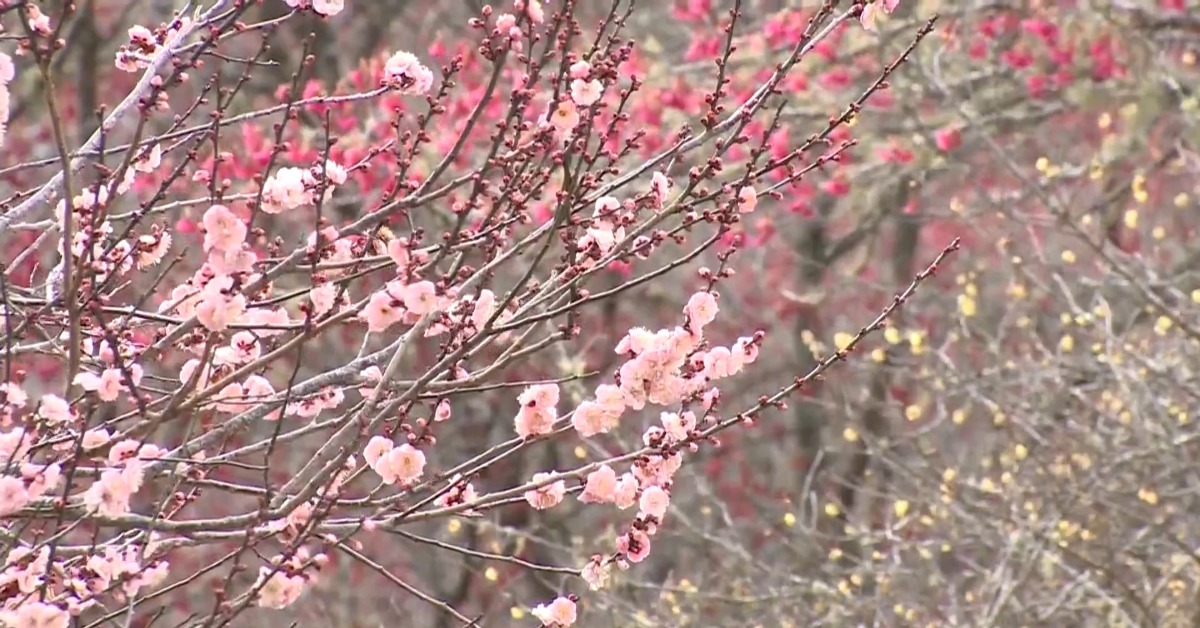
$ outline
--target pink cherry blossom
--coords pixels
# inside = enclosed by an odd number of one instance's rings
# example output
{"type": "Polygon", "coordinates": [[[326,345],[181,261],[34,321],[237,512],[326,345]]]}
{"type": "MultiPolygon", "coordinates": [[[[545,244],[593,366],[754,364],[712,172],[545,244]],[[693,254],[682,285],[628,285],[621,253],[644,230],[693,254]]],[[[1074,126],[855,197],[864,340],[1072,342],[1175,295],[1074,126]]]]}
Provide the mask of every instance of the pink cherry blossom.
{"type": "Polygon", "coordinates": [[[62,478],[61,467],[57,462],[47,465],[26,463],[21,466],[21,474],[29,483],[27,489],[31,497],[39,497],[47,492],[56,488],[62,478]]]}
{"type": "Polygon", "coordinates": [[[582,437],[588,437],[607,432],[617,425],[617,421],[613,418],[613,414],[602,406],[594,402],[584,401],[575,411],[572,415],[572,424],[582,437]]]}
{"type": "Polygon", "coordinates": [[[753,187],[747,186],[742,188],[738,193],[738,208],[739,212],[744,214],[753,212],[757,205],[758,199],[756,190],[753,187]]]}
{"type": "Polygon", "coordinates": [[[408,248],[408,241],[404,238],[396,238],[389,241],[387,245],[387,254],[398,267],[402,269],[407,266],[411,258],[408,248]]]}
{"type": "Polygon", "coordinates": [[[283,333],[284,329],[272,329],[262,327],[267,325],[275,327],[285,327],[290,324],[290,319],[286,310],[282,308],[271,309],[261,308],[249,309],[243,316],[242,323],[255,326],[255,334],[261,337],[274,336],[283,333]]]}
{"type": "Polygon", "coordinates": [[[260,403],[273,396],[275,392],[269,381],[264,377],[260,375],[252,375],[246,379],[243,385],[243,399],[249,403],[255,404],[260,403]]]}
{"type": "Polygon", "coordinates": [[[587,79],[591,71],[591,63],[581,60],[572,64],[569,69],[569,74],[572,79],[587,79]]]}
{"type": "MultiPolygon", "coordinates": [[[[543,626],[558,628],[562,628],[573,625],[577,619],[577,611],[575,602],[565,597],[558,597],[549,604],[541,604],[532,609],[532,614],[541,621],[543,626]]],[[[535,4],[537,0],[529,0],[535,4]]]]}
{"type": "Polygon", "coordinates": [[[31,445],[30,438],[22,428],[17,428],[8,432],[0,433],[0,464],[6,464],[12,461],[21,459],[26,453],[31,445]]]}
{"type": "Polygon", "coordinates": [[[606,410],[618,414],[624,412],[626,406],[624,393],[622,393],[619,387],[611,384],[602,384],[596,388],[596,402],[606,410]]]}
{"type": "Polygon", "coordinates": [[[548,117],[548,123],[561,135],[567,135],[577,127],[581,120],[580,114],[574,102],[570,100],[564,100],[552,107],[548,117]]]}
{"type": "Polygon", "coordinates": [[[331,17],[336,15],[344,10],[345,0],[312,0],[313,11],[323,16],[331,17]]]}
{"type": "Polygon", "coordinates": [[[670,181],[661,171],[657,171],[652,175],[651,184],[651,190],[655,203],[655,207],[663,207],[668,197],[670,186],[670,181]]]}
{"type": "Polygon", "coordinates": [[[554,423],[557,419],[557,411],[553,407],[542,409],[531,406],[522,406],[514,420],[514,429],[519,437],[526,438],[548,434],[552,431],[554,423]]]}
{"type": "Polygon", "coordinates": [[[102,401],[109,402],[117,400],[120,396],[123,386],[123,380],[120,370],[111,368],[103,370],[100,375],[89,372],[82,372],[76,375],[73,383],[79,386],[86,391],[95,393],[102,401]]]}
{"type": "Polygon", "coordinates": [[[226,251],[237,251],[245,241],[248,232],[246,224],[226,206],[218,204],[210,207],[203,216],[202,223],[205,234],[203,247],[205,251],[213,250],[226,251]]]}
{"type": "Polygon", "coordinates": [[[621,209],[621,203],[616,197],[610,196],[602,196],[595,201],[593,211],[593,218],[610,218],[621,209]]]}
{"type": "Polygon", "coordinates": [[[173,239],[169,232],[156,233],[139,236],[136,251],[136,264],[138,269],[143,269],[160,264],[170,249],[173,239]]]}
{"type": "Polygon", "coordinates": [[[436,404],[434,412],[434,421],[441,422],[449,420],[452,416],[452,408],[449,399],[442,399],[436,404]]]}
{"type": "Polygon", "coordinates": [[[28,401],[28,396],[22,388],[17,384],[13,382],[8,382],[0,385],[0,396],[4,401],[4,403],[15,408],[22,408],[26,406],[28,401]]]}
{"type": "Polygon", "coordinates": [[[588,80],[576,78],[571,83],[570,89],[572,101],[577,105],[581,107],[589,107],[601,98],[603,91],[603,84],[597,79],[588,80]]]}
{"type": "Polygon", "coordinates": [[[646,329],[641,327],[634,327],[628,331],[624,337],[619,341],[615,349],[615,353],[622,355],[630,355],[637,356],[649,349],[656,341],[653,333],[646,329]]]}
{"type": "Polygon", "coordinates": [[[688,436],[691,431],[695,429],[697,422],[695,415],[691,411],[686,411],[682,413],[663,413],[661,416],[661,421],[668,436],[676,442],[684,441],[688,436]]]}
{"type": "Polygon", "coordinates": [[[715,319],[719,309],[715,297],[709,292],[697,292],[691,296],[685,308],[685,312],[688,316],[692,324],[701,328],[705,327],[715,319]]]}
{"type": "Polygon", "coordinates": [[[368,442],[363,452],[364,459],[370,467],[375,468],[379,460],[392,451],[394,444],[392,440],[379,436],[374,436],[368,442]]]}
{"type": "Polygon", "coordinates": [[[587,475],[584,491],[579,494],[579,501],[585,503],[596,503],[601,504],[614,502],[617,488],[617,476],[615,471],[606,464],[587,475]]]}
{"type": "Polygon", "coordinates": [[[300,576],[289,576],[284,570],[276,570],[265,566],[259,568],[259,580],[255,583],[258,593],[256,603],[264,608],[281,609],[288,607],[298,599],[303,591],[305,580],[300,576]]]}
{"type": "Polygon", "coordinates": [[[426,462],[426,458],[423,452],[406,443],[392,449],[379,459],[373,467],[386,484],[400,483],[406,485],[412,483],[422,475],[426,462]]]}
{"type": "Polygon", "coordinates": [[[873,2],[863,7],[860,16],[860,22],[865,30],[873,32],[877,30],[876,22],[880,8],[878,2],[873,2]]]}
{"type": "Polygon", "coordinates": [[[235,381],[225,385],[222,389],[212,396],[211,400],[215,405],[215,409],[220,412],[236,414],[248,409],[247,405],[244,401],[245,393],[243,386],[235,381]]]}
{"type": "Polygon", "coordinates": [[[401,51],[394,54],[386,61],[384,71],[384,84],[391,88],[399,91],[403,94],[423,95],[431,89],[433,82],[433,74],[428,68],[421,64],[416,56],[408,52],[401,51]]]}
{"type": "Polygon", "coordinates": [[[636,477],[631,473],[627,472],[619,478],[614,489],[613,502],[619,509],[624,510],[633,506],[637,501],[639,483],[636,477]]]}
{"type": "Polygon", "coordinates": [[[550,383],[552,384],[538,384],[527,387],[518,397],[518,401],[522,406],[526,406],[538,409],[545,409],[555,407],[558,403],[560,399],[560,389],[558,384],[550,383]]]}
{"type": "Polygon", "coordinates": [[[635,529],[617,539],[617,550],[626,556],[624,557],[632,563],[640,563],[647,557],[650,551],[650,538],[645,532],[635,529]]]}
{"type": "Polygon", "coordinates": [[[82,439],[82,448],[86,451],[90,451],[105,446],[111,439],[111,435],[106,428],[95,428],[85,432],[82,439]]]}
{"type": "Polygon", "coordinates": [[[360,378],[367,384],[358,388],[359,393],[366,399],[372,399],[375,394],[375,389],[382,378],[383,374],[381,369],[377,366],[369,366],[360,373],[360,378]]]}
{"type": "Polygon", "coordinates": [[[670,502],[670,496],[665,490],[658,486],[650,486],[644,490],[638,500],[639,509],[641,513],[655,517],[661,521],[665,514],[670,502]]]}
{"type": "Polygon", "coordinates": [[[109,463],[115,466],[121,465],[128,460],[135,459],[140,448],[140,444],[137,440],[131,439],[124,439],[113,445],[108,454],[107,459],[109,463]]]}
{"type": "Polygon", "coordinates": [[[286,210],[293,209],[311,203],[311,195],[307,189],[307,184],[312,175],[305,169],[293,167],[286,167],[280,169],[263,184],[262,193],[262,210],[267,213],[278,214],[286,210]]]}
{"type": "Polygon", "coordinates": [[[607,562],[603,555],[594,555],[581,571],[581,576],[588,584],[590,589],[594,591],[602,589],[607,585],[611,575],[611,563],[607,562]]]}
{"type": "Polygon", "coordinates": [[[130,500],[140,484],[140,475],[134,472],[123,469],[110,468],[103,471],[100,476],[83,495],[83,502],[89,510],[97,512],[106,517],[116,517],[126,514],[130,508],[130,500]]]}
{"type": "MultiPolygon", "coordinates": [[[[544,510],[558,505],[564,498],[566,491],[565,481],[559,480],[550,484],[524,492],[524,498],[532,507],[538,510],[544,510]]],[[[552,477],[553,473],[542,472],[534,474],[532,481],[536,483],[544,481],[552,477]]]]}
{"type": "Polygon", "coordinates": [[[899,5],[900,0],[875,0],[864,6],[860,19],[865,30],[872,31],[876,30],[875,22],[880,11],[886,14],[892,14],[899,5]]]}
{"type": "MultiPolygon", "coordinates": [[[[477,491],[472,483],[468,482],[463,482],[463,476],[460,474],[456,474],[451,480],[451,485],[450,489],[443,493],[435,500],[435,504],[440,507],[447,508],[462,505],[468,505],[475,501],[478,497],[477,491]]],[[[463,512],[472,514],[477,512],[470,508],[468,508],[463,512]]]]}
{"type": "Polygon", "coordinates": [[[415,315],[421,316],[433,310],[437,304],[436,289],[432,282],[426,280],[405,286],[403,294],[403,302],[406,309],[415,315]]]}
{"type": "Polygon", "coordinates": [[[239,331],[232,336],[229,346],[235,353],[236,362],[240,364],[251,362],[257,360],[261,353],[261,346],[254,334],[248,331],[239,331]]]}
{"type": "Polygon", "coordinates": [[[158,144],[154,144],[149,150],[145,150],[139,154],[132,164],[134,171],[142,173],[151,173],[157,170],[161,166],[162,156],[162,147],[158,144]]]}
{"type": "Polygon", "coordinates": [[[706,376],[713,379],[718,379],[728,377],[734,374],[739,370],[741,365],[734,361],[733,355],[730,350],[724,347],[716,347],[704,354],[704,371],[706,376]]]}
{"type": "Polygon", "coordinates": [[[336,298],[338,291],[338,287],[332,283],[328,283],[311,289],[309,295],[311,302],[312,300],[314,314],[321,316],[327,313],[334,307],[336,298]]]}
{"type": "Polygon", "coordinates": [[[208,365],[201,366],[200,360],[196,359],[191,359],[184,363],[179,372],[179,381],[185,384],[191,382],[194,376],[196,379],[195,385],[203,387],[209,383],[210,369],[208,365]]]}
{"type": "Polygon", "coordinates": [[[229,324],[237,321],[246,311],[246,297],[233,291],[233,278],[225,275],[215,277],[206,283],[198,295],[199,300],[195,307],[195,315],[201,324],[213,331],[222,331],[228,328],[229,324]]]}
{"type": "Polygon", "coordinates": [[[744,364],[750,364],[756,361],[759,353],[759,349],[753,338],[743,337],[737,340],[731,350],[733,352],[740,355],[744,364]]]}
{"type": "Polygon", "coordinates": [[[544,22],[545,18],[544,8],[541,4],[542,0],[518,0],[518,11],[522,3],[524,3],[527,14],[533,24],[540,24],[544,22]]]}
{"type": "Polygon", "coordinates": [[[360,312],[359,317],[367,323],[368,331],[372,333],[381,333],[396,323],[403,319],[405,312],[400,303],[387,289],[375,292],[371,295],[364,309],[360,312]]]}

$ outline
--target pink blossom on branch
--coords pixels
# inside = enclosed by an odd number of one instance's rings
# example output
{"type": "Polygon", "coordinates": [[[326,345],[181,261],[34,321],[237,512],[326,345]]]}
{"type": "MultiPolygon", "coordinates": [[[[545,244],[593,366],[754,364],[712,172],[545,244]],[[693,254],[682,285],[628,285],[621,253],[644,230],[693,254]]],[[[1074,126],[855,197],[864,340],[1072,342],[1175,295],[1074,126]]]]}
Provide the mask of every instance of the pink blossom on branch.
{"type": "Polygon", "coordinates": [[[385,64],[383,81],[385,85],[404,94],[424,95],[431,89],[433,82],[433,74],[428,68],[421,64],[417,57],[411,53],[402,51],[392,55],[385,64]]]}
{"type": "MultiPolygon", "coordinates": [[[[571,598],[559,597],[548,604],[540,604],[532,610],[532,614],[541,621],[543,626],[554,628],[564,628],[574,625],[577,619],[577,611],[575,602],[571,598]]],[[[538,0],[529,0],[533,3],[538,0]]]]}

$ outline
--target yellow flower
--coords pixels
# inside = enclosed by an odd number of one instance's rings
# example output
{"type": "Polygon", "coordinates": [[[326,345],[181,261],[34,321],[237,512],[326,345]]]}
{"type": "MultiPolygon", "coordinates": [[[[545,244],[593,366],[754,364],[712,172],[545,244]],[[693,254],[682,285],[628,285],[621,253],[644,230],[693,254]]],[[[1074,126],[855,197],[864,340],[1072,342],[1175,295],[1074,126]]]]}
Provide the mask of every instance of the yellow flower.
{"type": "Polygon", "coordinates": [[[958,305],[960,313],[965,317],[969,318],[975,316],[977,309],[975,299],[967,294],[962,294],[958,296],[958,305]]]}

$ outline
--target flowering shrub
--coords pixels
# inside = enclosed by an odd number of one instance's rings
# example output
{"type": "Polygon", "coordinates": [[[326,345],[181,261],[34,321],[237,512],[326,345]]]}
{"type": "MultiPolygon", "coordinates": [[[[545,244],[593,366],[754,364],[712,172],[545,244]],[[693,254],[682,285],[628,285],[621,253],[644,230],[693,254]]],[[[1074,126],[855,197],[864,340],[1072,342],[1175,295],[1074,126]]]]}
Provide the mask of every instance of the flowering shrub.
{"type": "Polygon", "coordinates": [[[1191,343],[1187,255],[1163,245],[1195,224],[1151,209],[1158,200],[1189,208],[1189,52],[1167,34],[1193,26],[1169,2],[1125,12],[1127,36],[1068,2],[1031,11],[946,7],[936,32],[931,5],[890,0],[803,3],[680,1],[661,6],[522,0],[470,14],[326,0],[215,1],[176,15],[147,15],[98,4],[57,9],[0,1],[0,109],[5,121],[0,212],[4,340],[0,400],[0,514],[4,538],[0,623],[23,626],[362,622],[403,612],[419,625],[674,625],[702,616],[706,625],[908,622],[952,625],[979,616],[1003,625],[1115,616],[1132,625],[1184,615],[1195,535],[1185,529],[1191,343]],[[1139,92],[1138,70],[1151,57],[1181,60],[1156,76],[1182,100],[1167,107],[1139,92]],[[1049,130],[1081,138],[1046,149],[1049,130]],[[102,57],[96,74],[69,68],[102,57]]]}

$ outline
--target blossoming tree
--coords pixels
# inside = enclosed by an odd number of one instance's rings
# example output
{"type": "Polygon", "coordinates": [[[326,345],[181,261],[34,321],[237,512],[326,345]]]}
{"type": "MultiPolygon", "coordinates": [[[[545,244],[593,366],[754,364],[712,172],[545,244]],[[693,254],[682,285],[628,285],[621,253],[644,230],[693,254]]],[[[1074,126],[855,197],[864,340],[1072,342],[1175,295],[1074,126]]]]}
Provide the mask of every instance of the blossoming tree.
{"type": "Polygon", "coordinates": [[[1151,211],[1157,198],[1184,209],[1190,155],[1186,56],[1172,33],[1192,28],[1171,2],[1116,10],[1117,28],[1067,2],[1017,9],[877,0],[650,4],[524,0],[466,9],[331,0],[122,5],[0,2],[0,110],[7,122],[1,164],[0,623],[17,626],[377,624],[402,613],[424,626],[1068,621],[1105,612],[1134,624],[1185,613],[1183,502],[1161,513],[1189,441],[1184,256],[1165,225],[1190,234],[1194,222],[1151,211]],[[1031,402],[1047,395],[1134,426],[1125,398],[1162,400],[1168,421],[1137,413],[1138,436],[1101,422],[1098,430],[1031,402]],[[1158,58],[1179,64],[1152,76],[1180,97],[1166,106],[1136,76],[1158,58]],[[1120,367],[1129,356],[1166,355],[1142,367],[1157,380],[1120,367]],[[1046,147],[1045,135],[1071,128],[1078,145],[1046,147]],[[959,276],[934,272],[966,243],[959,276]],[[1166,433],[1181,453],[1163,454],[1154,442],[1166,433]],[[1016,370],[1041,373],[1013,393],[1016,370]],[[1065,199],[1089,199],[1084,218],[1065,199]]]}
{"type": "MultiPolygon", "coordinates": [[[[545,626],[575,624],[579,595],[648,557],[686,460],[718,445],[718,434],[755,420],[847,353],[853,342],[747,408],[723,408],[720,384],[754,365],[765,339],[763,331],[718,329],[720,286],[736,273],[739,243],[726,236],[769,195],[834,160],[847,148],[828,139],[886,79],[894,63],[862,98],[784,156],[767,157],[766,141],[787,102],[783,81],[830,33],[896,7],[823,4],[796,35],[788,58],[745,93],[729,94],[726,72],[744,14],[739,3],[722,16],[725,49],[712,56],[717,77],[701,118],[670,135],[632,123],[628,111],[642,95],[641,58],[625,31],[633,8],[616,3],[587,29],[570,1],[552,6],[529,0],[474,15],[458,52],[384,54],[358,68],[329,92],[309,80],[316,63],[310,45],[268,61],[274,32],[290,19],[337,20],[344,2],[291,0],[280,17],[256,20],[252,4],[223,0],[146,24],[89,5],[52,12],[23,0],[3,4],[13,48],[0,56],[5,111],[14,121],[40,111],[46,126],[13,125],[5,141],[12,196],[4,203],[4,392],[0,505],[8,544],[1,620],[18,627],[129,622],[148,625],[169,609],[190,625],[227,625],[252,607],[292,608],[339,559],[356,562],[462,625],[481,622],[396,573],[416,567],[387,557],[390,538],[522,564],[512,552],[485,554],[422,535],[431,522],[451,518],[502,523],[512,510],[548,511],[566,501],[624,512],[618,532],[595,542],[591,561],[532,567],[576,578],[528,612],[545,626]],[[72,29],[126,30],[112,68],[133,78],[120,101],[85,111],[67,105],[61,64],[82,35],[72,29]],[[667,278],[692,284],[675,321],[596,338],[607,304],[667,278]],[[264,69],[288,63],[291,77],[267,102],[248,87],[264,69]],[[571,439],[594,449],[593,461],[539,463],[546,452],[571,439]],[[521,478],[504,468],[525,459],[546,466],[521,478]],[[578,356],[564,373],[543,364],[554,353],[578,356]],[[481,414],[471,398],[512,400],[481,414]],[[612,373],[591,373],[598,353],[612,373]],[[694,265],[715,250],[715,268],[694,265]]],[[[865,323],[860,338],[881,325],[899,300],[865,323]]],[[[905,284],[910,294],[935,265],[905,284]]]]}

